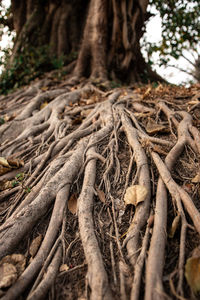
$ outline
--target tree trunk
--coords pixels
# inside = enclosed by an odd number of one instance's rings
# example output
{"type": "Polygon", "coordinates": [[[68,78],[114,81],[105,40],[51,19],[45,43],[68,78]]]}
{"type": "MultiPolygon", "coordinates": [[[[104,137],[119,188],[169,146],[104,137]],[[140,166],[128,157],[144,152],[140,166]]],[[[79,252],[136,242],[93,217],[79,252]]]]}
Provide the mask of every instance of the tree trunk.
{"type": "Polygon", "coordinates": [[[80,0],[69,1],[65,0],[55,1],[20,1],[13,0],[12,4],[13,20],[16,33],[16,39],[12,57],[12,61],[23,48],[31,46],[40,47],[43,45],[49,45],[51,53],[58,56],[72,56],[74,52],[78,52],[78,57],[74,71],[74,79],[78,79],[83,76],[90,77],[94,80],[98,79],[98,82],[117,79],[127,82],[134,82],[139,81],[147,82],[151,80],[161,81],[163,79],[149,68],[142,56],[139,43],[142,36],[148,1],[144,0],[137,1],[97,0],[85,1],[84,6],[80,0]]]}

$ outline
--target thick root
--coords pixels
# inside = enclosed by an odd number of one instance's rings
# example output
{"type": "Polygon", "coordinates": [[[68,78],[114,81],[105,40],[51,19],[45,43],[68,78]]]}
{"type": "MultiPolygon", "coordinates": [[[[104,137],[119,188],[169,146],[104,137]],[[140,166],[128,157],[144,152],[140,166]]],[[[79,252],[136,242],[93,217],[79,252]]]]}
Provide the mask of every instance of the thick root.
{"type": "Polygon", "coordinates": [[[169,98],[170,90],[162,86],[155,91],[151,90],[124,88],[103,92],[90,84],[77,86],[72,89],[68,83],[64,88],[57,87],[48,91],[43,91],[38,83],[30,88],[0,99],[0,104],[9,101],[1,112],[2,115],[12,113],[14,104],[16,115],[13,119],[0,126],[0,155],[9,161],[21,161],[21,165],[6,166],[0,163],[0,201],[1,205],[0,248],[0,268],[4,270],[5,260],[16,269],[15,278],[4,284],[6,274],[2,273],[0,299],[11,300],[20,298],[25,299],[61,298],[77,299],[81,297],[91,299],[143,299],[147,300],[164,299],[168,297],[188,297],[188,292],[183,283],[185,262],[191,251],[199,242],[200,226],[200,213],[198,203],[198,178],[191,180],[197,175],[200,155],[200,139],[198,115],[199,107],[192,108],[195,123],[190,112],[188,98],[181,104],[175,99],[169,98]],[[146,193],[145,198],[137,203],[125,206],[124,196],[128,187],[134,185],[144,186],[146,193]],[[173,266],[166,265],[172,243],[178,245],[173,266]],[[181,220],[172,239],[168,237],[170,225],[175,217],[181,220]],[[20,268],[13,265],[12,254],[21,254],[25,262],[20,268]],[[170,274],[176,274],[176,282],[171,284],[170,274]],[[191,244],[188,249],[187,238],[191,244]],[[196,238],[195,244],[192,235],[196,238]]]}

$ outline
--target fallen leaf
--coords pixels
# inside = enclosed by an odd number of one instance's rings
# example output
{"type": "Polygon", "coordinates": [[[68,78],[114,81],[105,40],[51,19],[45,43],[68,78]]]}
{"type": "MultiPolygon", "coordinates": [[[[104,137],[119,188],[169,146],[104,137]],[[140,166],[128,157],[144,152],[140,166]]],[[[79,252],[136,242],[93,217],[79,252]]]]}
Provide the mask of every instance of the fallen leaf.
{"type": "Polygon", "coordinates": [[[41,88],[42,91],[47,91],[48,89],[48,87],[44,86],[42,87],[41,88]]]}
{"type": "Polygon", "coordinates": [[[192,183],[199,183],[200,181],[200,173],[198,173],[192,180],[191,179],[192,183]]]}
{"type": "Polygon", "coordinates": [[[80,114],[82,115],[80,116],[86,117],[91,113],[92,109],[88,109],[86,110],[82,110],[80,114]]]}
{"type": "Polygon", "coordinates": [[[12,168],[18,168],[24,166],[24,161],[19,159],[10,159],[8,158],[7,160],[9,164],[12,168]]]}
{"type": "Polygon", "coordinates": [[[16,281],[18,276],[17,274],[17,270],[15,266],[9,263],[3,263],[0,267],[0,288],[6,288],[10,286],[16,281]]]}
{"type": "Polygon", "coordinates": [[[65,265],[67,264],[62,264],[60,267],[59,271],[61,272],[68,271],[69,270],[69,266],[65,265]]]}
{"type": "Polygon", "coordinates": [[[101,190],[96,187],[96,191],[99,198],[101,202],[105,203],[106,200],[105,193],[101,190]]]}
{"type": "Polygon", "coordinates": [[[143,95],[143,99],[150,95],[152,89],[153,88],[149,87],[148,88],[143,95]]]}
{"type": "Polygon", "coordinates": [[[41,110],[48,105],[48,102],[47,101],[43,102],[40,106],[40,110],[41,110]]]}
{"type": "Polygon", "coordinates": [[[68,201],[68,208],[72,214],[76,214],[77,210],[77,198],[76,194],[72,194],[69,200],[68,201]]]}
{"type": "Polygon", "coordinates": [[[83,119],[83,117],[81,116],[79,117],[78,117],[73,120],[72,121],[72,125],[78,125],[82,123],[83,119]]]}
{"type": "Polygon", "coordinates": [[[153,151],[163,155],[167,155],[169,153],[167,152],[162,149],[163,148],[158,145],[154,144],[150,147],[152,147],[153,151]]]}
{"type": "Polygon", "coordinates": [[[147,124],[146,129],[147,133],[152,134],[154,134],[160,132],[166,132],[168,128],[166,128],[166,126],[159,124],[155,123],[154,121],[150,119],[147,124]]]}
{"type": "Polygon", "coordinates": [[[193,252],[193,256],[187,259],[187,261],[185,267],[185,276],[190,287],[193,292],[196,293],[200,292],[200,250],[198,246],[193,252]]]}
{"type": "Polygon", "coordinates": [[[10,168],[10,166],[7,160],[8,159],[3,158],[5,157],[0,157],[0,165],[6,167],[10,168]]]}
{"type": "Polygon", "coordinates": [[[13,255],[8,255],[1,259],[3,260],[0,261],[0,265],[6,263],[14,265],[17,271],[18,275],[19,275],[24,271],[26,263],[26,259],[24,255],[20,254],[11,254],[13,255]]]}
{"type": "Polygon", "coordinates": [[[179,216],[181,215],[177,215],[174,219],[172,223],[172,224],[169,235],[170,238],[173,238],[180,222],[181,217],[179,216]]]}
{"type": "Polygon", "coordinates": [[[39,248],[41,244],[42,239],[42,235],[41,234],[39,235],[32,241],[30,246],[29,248],[29,252],[32,257],[34,257],[38,251],[39,248]]]}
{"type": "Polygon", "coordinates": [[[0,182],[0,191],[3,191],[7,189],[15,187],[15,186],[19,184],[15,181],[13,180],[11,181],[4,181],[0,182]]]}
{"type": "Polygon", "coordinates": [[[145,186],[138,185],[134,185],[127,188],[124,198],[124,201],[126,205],[131,204],[135,205],[135,206],[139,203],[144,201],[148,193],[148,192],[145,186]]]}
{"type": "Polygon", "coordinates": [[[18,168],[24,166],[24,164],[23,160],[17,159],[7,159],[3,157],[0,157],[0,176],[8,172],[12,169],[14,168],[18,168]]]}
{"type": "Polygon", "coordinates": [[[89,98],[91,99],[87,99],[86,102],[87,105],[93,104],[97,101],[96,100],[95,98],[89,98]]]}

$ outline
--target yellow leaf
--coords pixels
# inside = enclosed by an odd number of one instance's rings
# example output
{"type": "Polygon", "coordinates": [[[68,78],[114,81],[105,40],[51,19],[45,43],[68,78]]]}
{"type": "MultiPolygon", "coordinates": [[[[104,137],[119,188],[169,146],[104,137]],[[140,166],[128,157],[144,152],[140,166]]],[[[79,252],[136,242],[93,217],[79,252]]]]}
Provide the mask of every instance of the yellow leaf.
{"type": "Polygon", "coordinates": [[[148,193],[148,192],[145,186],[138,185],[134,185],[127,188],[124,198],[124,201],[126,205],[131,204],[135,205],[135,206],[139,203],[144,201],[148,193]]]}
{"type": "Polygon", "coordinates": [[[61,272],[68,271],[69,270],[69,266],[65,265],[67,264],[62,264],[60,267],[59,271],[61,272]]]}
{"type": "Polygon", "coordinates": [[[153,88],[149,87],[148,88],[143,95],[143,99],[150,95],[152,89],[153,88]]]}
{"type": "Polygon", "coordinates": [[[41,110],[48,105],[48,102],[47,101],[43,102],[40,106],[40,110],[41,110]]]}
{"type": "Polygon", "coordinates": [[[69,200],[68,201],[68,208],[72,214],[76,214],[77,210],[77,198],[76,194],[72,194],[69,200]]]}
{"type": "Polygon", "coordinates": [[[193,292],[196,293],[200,292],[200,254],[199,248],[195,248],[199,251],[196,252],[199,254],[193,254],[193,256],[188,259],[187,260],[185,267],[185,276],[190,287],[193,292]]]}
{"type": "Polygon", "coordinates": [[[7,160],[8,159],[3,158],[5,157],[0,157],[0,165],[6,167],[10,168],[10,166],[7,160]]]}
{"type": "Polygon", "coordinates": [[[199,183],[200,181],[200,173],[198,173],[192,180],[191,179],[192,183],[199,183]]]}

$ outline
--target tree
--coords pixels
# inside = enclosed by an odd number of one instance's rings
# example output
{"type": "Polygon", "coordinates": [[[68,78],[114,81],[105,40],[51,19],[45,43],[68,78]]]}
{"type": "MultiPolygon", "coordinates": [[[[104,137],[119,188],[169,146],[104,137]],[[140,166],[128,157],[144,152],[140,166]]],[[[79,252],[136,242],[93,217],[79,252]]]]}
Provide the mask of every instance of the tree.
{"type": "Polygon", "coordinates": [[[148,16],[146,12],[148,1],[140,1],[136,2],[132,1],[85,1],[84,7],[81,1],[17,1],[13,0],[11,8],[8,18],[4,19],[4,23],[10,24],[10,29],[14,28],[16,35],[10,63],[13,63],[20,53],[29,52],[40,47],[48,46],[51,54],[58,56],[65,55],[67,61],[78,53],[78,57],[74,73],[74,77],[79,78],[83,76],[90,76],[101,81],[106,81],[108,78],[114,80],[117,78],[128,82],[155,80],[160,81],[163,79],[152,71],[141,55],[140,46],[139,42],[144,30],[144,22],[148,16]]]}
{"type": "MultiPolygon", "coordinates": [[[[94,0],[82,2],[78,1],[12,1],[12,13],[6,22],[17,32],[8,72],[25,49],[49,45],[52,53],[68,55],[78,51],[77,60],[71,64],[74,73],[63,80],[55,79],[55,73],[51,72],[36,80],[28,86],[0,98],[1,111],[0,142],[1,207],[0,246],[0,265],[2,276],[0,283],[2,299],[44,299],[50,290],[49,297],[68,298],[88,297],[94,299],[130,298],[165,299],[167,294],[183,297],[187,292],[183,285],[184,279],[185,256],[189,251],[186,241],[186,236],[190,241],[200,233],[200,214],[197,207],[198,193],[192,193],[182,185],[182,177],[173,176],[177,169],[194,175],[199,162],[200,140],[198,117],[199,104],[191,100],[198,88],[188,90],[163,85],[135,87],[131,85],[108,89],[111,80],[118,78],[131,84],[145,80],[162,80],[149,66],[142,57],[139,44],[147,14],[148,1],[116,1],[94,0]],[[173,247],[177,268],[170,265],[170,292],[163,278],[165,255],[169,258],[169,251],[165,251],[166,245],[174,246],[166,234],[169,230],[167,222],[173,224],[171,234],[175,239],[177,248],[173,247]],[[69,293],[66,286],[68,278],[74,272],[79,272],[69,293]],[[177,160],[183,165],[181,170],[176,166],[177,160]],[[194,112],[194,123],[190,112],[194,112]]],[[[190,273],[186,277],[190,285],[190,273]]]]}

